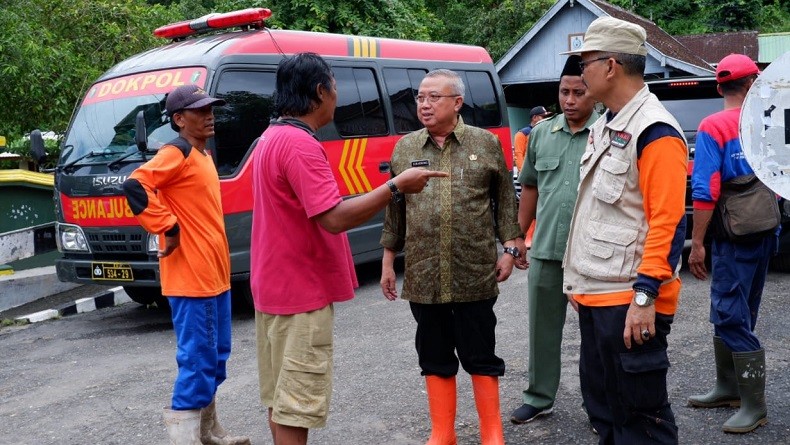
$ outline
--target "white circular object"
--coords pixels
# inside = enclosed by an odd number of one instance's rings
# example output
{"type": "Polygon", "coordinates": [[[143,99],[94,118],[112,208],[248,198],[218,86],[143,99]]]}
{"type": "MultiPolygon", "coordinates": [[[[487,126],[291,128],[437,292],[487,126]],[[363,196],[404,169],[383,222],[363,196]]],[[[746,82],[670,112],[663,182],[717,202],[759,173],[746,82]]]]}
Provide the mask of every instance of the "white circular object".
{"type": "Polygon", "coordinates": [[[759,179],[780,196],[790,199],[790,52],[786,52],[769,65],[758,77],[748,92],[741,111],[739,130],[742,149],[747,161],[759,179]]]}

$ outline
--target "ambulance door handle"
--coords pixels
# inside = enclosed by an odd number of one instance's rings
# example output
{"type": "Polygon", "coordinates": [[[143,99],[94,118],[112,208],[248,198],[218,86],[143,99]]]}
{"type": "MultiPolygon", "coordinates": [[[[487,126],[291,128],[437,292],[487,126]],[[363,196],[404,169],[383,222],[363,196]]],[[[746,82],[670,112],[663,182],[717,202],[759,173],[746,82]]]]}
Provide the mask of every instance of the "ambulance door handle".
{"type": "Polygon", "coordinates": [[[379,172],[383,174],[385,174],[389,173],[391,168],[389,162],[381,162],[379,165],[379,172]]]}

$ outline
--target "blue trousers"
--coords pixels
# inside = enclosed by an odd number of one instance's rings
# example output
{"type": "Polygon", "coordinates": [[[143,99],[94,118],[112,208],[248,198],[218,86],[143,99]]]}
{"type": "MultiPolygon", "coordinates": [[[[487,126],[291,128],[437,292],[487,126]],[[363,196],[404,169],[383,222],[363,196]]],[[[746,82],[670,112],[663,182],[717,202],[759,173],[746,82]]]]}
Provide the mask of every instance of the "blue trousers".
{"type": "Polygon", "coordinates": [[[710,321],[714,326],[714,333],[721,338],[727,347],[734,352],[746,352],[761,349],[759,340],[754,333],[769,261],[777,247],[777,236],[769,236],[755,241],[740,243],[733,243],[726,240],[714,239],[711,246],[712,268],[710,321]]]}
{"type": "Polygon", "coordinates": [[[204,408],[211,403],[218,387],[226,378],[226,364],[231,351],[231,294],[229,290],[217,296],[204,298],[194,297],[168,297],[177,343],[176,359],[178,366],[178,375],[174,384],[172,403],[172,410],[191,410],[204,408]]]}

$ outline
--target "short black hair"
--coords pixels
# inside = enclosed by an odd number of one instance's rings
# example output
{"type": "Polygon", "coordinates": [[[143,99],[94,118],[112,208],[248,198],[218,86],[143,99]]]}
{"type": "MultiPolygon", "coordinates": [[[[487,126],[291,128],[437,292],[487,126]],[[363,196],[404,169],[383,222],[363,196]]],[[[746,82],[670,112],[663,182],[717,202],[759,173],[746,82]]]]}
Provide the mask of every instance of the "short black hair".
{"type": "Polygon", "coordinates": [[[303,52],[284,59],[279,63],[276,75],[276,86],[274,112],[276,116],[290,116],[297,117],[306,115],[314,109],[313,103],[321,104],[322,100],[317,95],[316,87],[321,84],[326,90],[331,90],[333,75],[329,65],[320,55],[310,52],[303,52]]]}
{"type": "Polygon", "coordinates": [[[746,93],[750,85],[749,82],[757,78],[756,74],[751,75],[719,84],[720,89],[721,87],[722,94],[727,95],[731,94],[746,93]]]}

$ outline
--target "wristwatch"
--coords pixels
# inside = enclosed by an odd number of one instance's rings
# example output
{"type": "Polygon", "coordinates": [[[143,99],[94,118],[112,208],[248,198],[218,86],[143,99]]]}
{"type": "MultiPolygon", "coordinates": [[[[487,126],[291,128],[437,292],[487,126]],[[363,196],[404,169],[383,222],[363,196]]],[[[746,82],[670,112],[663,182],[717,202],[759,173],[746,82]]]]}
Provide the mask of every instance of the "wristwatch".
{"type": "Polygon", "coordinates": [[[648,307],[653,305],[655,300],[655,296],[653,296],[641,290],[636,290],[634,296],[634,302],[637,306],[642,307],[648,307]]]}
{"type": "Polygon", "coordinates": [[[521,257],[521,253],[517,247],[504,247],[504,253],[510,254],[511,255],[515,258],[519,258],[521,257]]]}
{"type": "Polygon", "coordinates": [[[391,179],[386,182],[386,184],[390,190],[392,195],[392,201],[397,203],[403,200],[403,193],[398,189],[396,185],[392,179],[391,179]]]}

